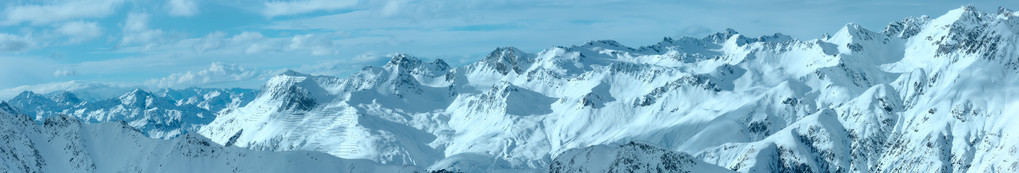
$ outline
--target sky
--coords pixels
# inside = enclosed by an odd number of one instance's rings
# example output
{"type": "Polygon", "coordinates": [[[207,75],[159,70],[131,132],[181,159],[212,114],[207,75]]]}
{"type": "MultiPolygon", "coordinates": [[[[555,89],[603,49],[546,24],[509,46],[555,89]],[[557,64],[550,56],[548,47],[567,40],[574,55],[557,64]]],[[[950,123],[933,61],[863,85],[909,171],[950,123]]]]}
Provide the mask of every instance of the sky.
{"type": "Polygon", "coordinates": [[[594,40],[614,40],[631,47],[651,45],[667,37],[700,37],[729,28],[751,37],[781,33],[803,40],[815,39],[826,33],[834,33],[849,22],[859,24],[870,30],[881,31],[888,23],[912,16],[940,16],[949,10],[972,5],[983,11],[995,11],[1000,7],[1019,10],[1019,1],[991,0],[758,0],[674,0],[652,1],[595,0],[577,1],[553,0],[381,0],[377,1],[355,0],[9,0],[0,4],[0,98],[7,98],[25,90],[41,92],[89,87],[161,88],[224,87],[258,88],[267,79],[288,69],[317,75],[346,76],[368,65],[383,65],[393,53],[406,53],[426,60],[440,58],[456,66],[476,61],[496,48],[510,46],[529,52],[537,52],[555,46],[570,46],[594,40]]]}

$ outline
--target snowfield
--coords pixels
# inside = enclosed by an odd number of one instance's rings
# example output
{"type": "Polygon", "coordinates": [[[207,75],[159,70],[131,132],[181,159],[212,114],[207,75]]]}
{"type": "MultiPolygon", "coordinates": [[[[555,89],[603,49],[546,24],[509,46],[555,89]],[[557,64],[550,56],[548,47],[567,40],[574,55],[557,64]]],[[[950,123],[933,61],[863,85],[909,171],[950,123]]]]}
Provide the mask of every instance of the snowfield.
{"type": "MultiPolygon", "coordinates": [[[[193,126],[192,132],[166,141],[143,137],[177,136],[178,132],[156,135],[125,119],[71,114],[90,122],[122,120],[144,133],[131,132],[118,123],[81,124],[63,115],[47,119],[39,126],[27,118],[7,118],[7,122],[32,132],[13,131],[5,124],[4,139],[10,141],[0,153],[7,171],[38,170],[53,172],[76,170],[105,172],[125,170],[162,171],[157,164],[166,164],[173,169],[200,164],[193,171],[243,169],[264,172],[311,170],[367,171],[502,172],[971,172],[1019,172],[1017,127],[1019,104],[1019,13],[1003,8],[994,13],[981,12],[971,7],[961,7],[938,17],[913,17],[892,23],[879,32],[849,23],[837,32],[817,39],[801,40],[780,34],[755,37],[728,30],[699,38],[666,38],[653,46],[629,47],[610,40],[594,41],[574,46],[557,46],[533,54],[510,47],[498,48],[477,62],[455,68],[440,59],[428,61],[406,54],[395,55],[384,67],[369,66],[348,77],[318,76],[289,71],[269,79],[250,102],[227,99],[208,104],[197,112],[144,114],[152,120],[166,114],[193,126]],[[115,159],[143,160],[142,165],[120,165],[115,159]],[[47,147],[66,143],[81,148],[47,147]],[[120,145],[141,153],[115,150],[120,145]]],[[[66,110],[69,104],[57,101],[37,106],[28,113],[66,110]]],[[[159,110],[190,110],[203,104],[182,104],[178,101],[173,107],[159,110]]]]}

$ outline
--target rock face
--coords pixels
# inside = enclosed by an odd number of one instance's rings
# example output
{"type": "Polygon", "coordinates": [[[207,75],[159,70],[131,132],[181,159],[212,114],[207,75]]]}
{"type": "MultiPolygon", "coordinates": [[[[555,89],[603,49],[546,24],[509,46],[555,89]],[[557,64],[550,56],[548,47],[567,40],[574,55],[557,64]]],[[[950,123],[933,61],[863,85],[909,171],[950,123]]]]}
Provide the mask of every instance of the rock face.
{"type": "Polygon", "coordinates": [[[140,130],[151,138],[170,139],[190,131],[197,131],[201,126],[212,122],[218,113],[228,112],[234,108],[246,105],[257,95],[257,91],[248,89],[213,89],[189,88],[187,89],[164,89],[154,92],[150,92],[138,89],[124,94],[118,97],[92,101],[81,99],[71,92],[57,92],[45,94],[38,94],[26,91],[9,100],[11,105],[24,112],[35,117],[35,120],[41,122],[50,117],[65,115],[84,120],[90,123],[125,121],[131,126],[140,130]]]}
{"type": "Polygon", "coordinates": [[[0,172],[198,172],[331,172],[338,171],[361,172],[406,172],[417,171],[413,168],[390,166],[380,166],[369,160],[347,160],[321,153],[309,152],[268,152],[224,147],[196,134],[186,134],[171,140],[151,139],[126,124],[110,122],[94,124],[86,124],[77,119],[63,115],[44,119],[42,124],[38,124],[27,116],[20,114],[6,103],[0,103],[0,145],[0,172]]]}

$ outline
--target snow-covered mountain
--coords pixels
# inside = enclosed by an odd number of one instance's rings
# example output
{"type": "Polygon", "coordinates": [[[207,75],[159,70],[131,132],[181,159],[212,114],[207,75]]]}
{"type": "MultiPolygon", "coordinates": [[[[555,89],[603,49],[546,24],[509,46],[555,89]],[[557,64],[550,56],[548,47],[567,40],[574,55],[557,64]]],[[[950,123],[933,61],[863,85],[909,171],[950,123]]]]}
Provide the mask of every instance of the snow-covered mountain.
{"type": "Polygon", "coordinates": [[[1017,171],[1016,140],[1011,134],[1019,83],[1019,14],[1005,8],[988,14],[965,6],[938,17],[915,17],[892,23],[882,31],[872,31],[853,24],[820,39],[800,40],[780,34],[750,38],[731,29],[701,38],[667,38],[653,46],[628,47],[613,41],[592,41],[579,46],[556,47],[532,54],[512,48],[499,48],[479,62],[454,68],[439,60],[427,62],[408,55],[396,55],[383,67],[367,67],[347,78],[306,75],[291,71],[272,78],[252,103],[222,115],[199,132],[220,144],[263,150],[287,151],[294,150],[320,151],[344,158],[369,159],[385,164],[412,165],[437,170],[450,163],[474,163],[469,160],[487,160],[491,167],[531,170],[574,167],[554,160],[574,149],[600,145],[635,141],[677,152],[689,153],[706,163],[741,172],[808,171],[841,172],[1017,171]]]}
{"type": "Polygon", "coordinates": [[[171,140],[151,139],[126,124],[111,122],[88,124],[74,118],[62,115],[45,119],[42,124],[35,123],[29,116],[23,115],[4,102],[0,102],[0,140],[0,172],[187,172],[387,172],[416,172],[416,168],[410,167],[379,165],[369,160],[354,160],[342,159],[318,152],[277,152],[255,151],[218,145],[201,136],[190,133],[171,140]]]}
{"type": "Polygon", "coordinates": [[[257,91],[248,89],[213,89],[190,88],[186,89],[162,89],[154,93],[138,89],[124,94],[118,97],[92,101],[81,99],[71,92],[56,92],[44,94],[39,94],[29,91],[24,92],[9,100],[10,104],[23,112],[34,116],[36,121],[41,122],[50,117],[61,115],[67,115],[93,123],[123,121],[140,130],[145,134],[154,138],[167,139],[172,138],[190,131],[197,131],[199,127],[212,121],[218,113],[228,112],[233,108],[245,105],[257,96],[257,91]]]}
{"type": "MultiPolygon", "coordinates": [[[[991,14],[964,6],[939,17],[913,17],[889,24],[884,30],[874,31],[852,24],[819,39],[801,40],[779,34],[751,38],[730,29],[701,38],[667,38],[651,46],[629,47],[613,41],[593,41],[574,46],[558,46],[533,54],[510,47],[498,48],[478,62],[455,68],[441,60],[427,61],[405,54],[398,54],[382,67],[367,67],[348,77],[317,76],[288,71],[270,79],[250,103],[227,94],[196,90],[176,93],[135,91],[107,101],[88,102],[63,93],[46,95],[24,94],[11,101],[21,108],[39,115],[67,114],[91,122],[124,120],[144,133],[137,133],[118,123],[80,124],[64,115],[41,120],[41,127],[25,117],[5,119],[1,136],[9,141],[0,152],[7,170],[55,170],[81,169],[105,172],[124,170],[160,170],[153,165],[117,166],[77,156],[141,159],[145,163],[167,163],[158,159],[180,160],[175,167],[211,162],[210,167],[261,170],[235,165],[232,155],[256,159],[247,163],[272,167],[292,158],[327,158],[307,151],[321,152],[344,159],[302,160],[298,163],[341,162],[325,168],[414,169],[441,172],[562,172],[645,171],[694,172],[705,171],[770,172],[1019,172],[1018,140],[1013,124],[1019,123],[1019,72],[1019,18],[1019,13],[1003,8],[991,14]],[[135,137],[152,133],[148,125],[189,124],[203,136],[187,135],[168,141],[135,137]],[[155,154],[102,155],[116,147],[130,147],[155,154]],[[279,153],[250,151],[232,147],[284,152],[279,153]],[[68,166],[43,163],[70,160],[68,166]],[[181,152],[187,158],[167,157],[181,152]],[[70,143],[80,147],[58,147],[70,143]]],[[[0,105],[5,115],[17,114],[12,108],[0,105]]]]}

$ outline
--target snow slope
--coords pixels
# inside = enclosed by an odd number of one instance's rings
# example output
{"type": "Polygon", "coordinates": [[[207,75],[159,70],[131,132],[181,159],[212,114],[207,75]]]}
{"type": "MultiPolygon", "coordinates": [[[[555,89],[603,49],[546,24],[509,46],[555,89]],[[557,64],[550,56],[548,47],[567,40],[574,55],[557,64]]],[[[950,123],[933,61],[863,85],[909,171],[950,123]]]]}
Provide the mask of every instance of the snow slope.
{"type": "Polygon", "coordinates": [[[76,119],[66,116],[58,116],[45,119],[42,124],[37,124],[27,116],[20,114],[6,103],[0,103],[0,136],[3,140],[0,145],[0,172],[388,172],[414,172],[416,168],[396,166],[379,166],[369,160],[350,160],[337,158],[326,154],[313,152],[275,152],[255,151],[218,145],[199,135],[186,134],[172,140],[151,139],[126,124],[109,122],[94,124],[86,124],[76,119]]]}

